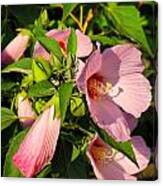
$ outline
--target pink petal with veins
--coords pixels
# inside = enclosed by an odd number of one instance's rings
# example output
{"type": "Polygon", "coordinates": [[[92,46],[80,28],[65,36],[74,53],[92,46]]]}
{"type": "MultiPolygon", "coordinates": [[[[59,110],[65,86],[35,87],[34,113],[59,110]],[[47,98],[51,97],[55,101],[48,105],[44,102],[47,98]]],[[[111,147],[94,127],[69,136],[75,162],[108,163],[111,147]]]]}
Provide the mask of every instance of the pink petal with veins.
{"type": "Polygon", "coordinates": [[[113,87],[112,92],[109,93],[115,103],[123,108],[123,110],[137,118],[140,117],[141,113],[145,111],[150,105],[152,97],[151,96],[151,87],[149,82],[142,74],[138,73],[133,73],[135,74],[130,74],[120,77],[120,78],[116,85],[113,87]],[[115,89],[119,89],[121,90],[119,94],[116,96],[112,96],[113,92],[117,90],[115,89]]]}
{"type": "Polygon", "coordinates": [[[119,152],[115,152],[110,146],[105,143],[96,135],[95,137],[90,143],[88,147],[87,154],[93,168],[95,174],[98,179],[117,180],[134,180],[138,179],[133,175],[136,173],[140,172],[147,167],[150,157],[150,152],[148,148],[141,137],[137,136],[132,138],[134,152],[136,156],[136,159],[140,167],[141,168],[137,168],[135,164],[124,155],[123,154],[119,152]]]}
{"type": "Polygon", "coordinates": [[[53,157],[56,147],[59,134],[60,130],[60,119],[58,118],[53,118],[54,116],[54,106],[51,106],[51,107],[45,110],[35,122],[30,129],[13,158],[13,161],[16,167],[18,167],[22,174],[26,177],[32,177],[36,175],[38,173],[50,162],[53,157]]]}

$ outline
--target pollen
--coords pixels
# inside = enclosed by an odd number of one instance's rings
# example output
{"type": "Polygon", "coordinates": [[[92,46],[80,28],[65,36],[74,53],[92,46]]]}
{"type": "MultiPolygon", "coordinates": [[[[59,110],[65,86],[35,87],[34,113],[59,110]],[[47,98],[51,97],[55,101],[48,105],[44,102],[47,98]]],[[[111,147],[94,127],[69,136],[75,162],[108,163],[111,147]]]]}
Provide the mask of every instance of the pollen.
{"type": "Polygon", "coordinates": [[[113,151],[110,147],[110,149],[102,146],[94,146],[92,150],[92,154],[93,156],[96,161],[100,161],[101,163],[105,164],[112,161],[113,155],[113,151]]]}
{"type": "Polygon", "coordinates": [[[104,82],[102,77],[95,75],[89,79],[88,82],[87,86],[88,88],[88,92],[90,97],[95,100],[99,99],[106,95],[110,90],[112,88],[112,84],[109,82],[104,82]]]}

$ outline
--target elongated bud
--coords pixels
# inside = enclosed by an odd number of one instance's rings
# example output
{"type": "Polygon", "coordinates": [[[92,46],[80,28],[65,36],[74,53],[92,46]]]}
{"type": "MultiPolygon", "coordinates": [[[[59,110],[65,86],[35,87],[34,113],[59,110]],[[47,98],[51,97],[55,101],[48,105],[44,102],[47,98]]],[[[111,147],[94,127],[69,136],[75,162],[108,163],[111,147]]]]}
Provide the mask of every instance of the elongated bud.
{"type": "Polygon", "coordinates": [[[28,127],[26,126],[31,126],[35,120],[36,118],[36,114],[33,109],[32,106],[32,104],[28,98],[26,93],[24,91],[20,93],[19,93],[17,97],[17,111],[20,122],[24,125],[22,126],[28,127]]]}
{"type": "Polygon", "coordinates": [[[54,116],[55,109],[53,105],[52,106],[44,110],[43,112],[37,119],[29,130],[29,131],[24,139],[15,155],[13,157],[13,161],[15,165],[21,172],[25,177],[33,177],[43,169],[52,159],[54,155],[56,148],[59,135],[60,131],[60,119],[55,117],[54,116]]]}
{"type": "Polygon", "coordinates": [[[12,63],[14,61],[19,59],[24,53],[26,49],[30,38],[29,35],[25,35],[21,33],[19,33],[6,47],[2,52],[1,55],[1,61],[2,65],[4,65],[12,63]]]}

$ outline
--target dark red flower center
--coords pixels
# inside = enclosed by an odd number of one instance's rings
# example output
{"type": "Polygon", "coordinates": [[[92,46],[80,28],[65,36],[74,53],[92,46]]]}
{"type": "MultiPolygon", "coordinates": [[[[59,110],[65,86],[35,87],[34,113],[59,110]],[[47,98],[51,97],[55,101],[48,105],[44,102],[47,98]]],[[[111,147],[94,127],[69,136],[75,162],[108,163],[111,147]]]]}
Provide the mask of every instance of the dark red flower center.
{"type": "Polygon", "coordinates": [[[110,85],[107,81],[107,83],[104,82],[103,77],[97,75],[93,75],[92,77],[88,79],[87,83],[88,93],[91,98],[95,100],[96,100],[106,95],[106,94],[111,87],[111,83],[110,85]]]}

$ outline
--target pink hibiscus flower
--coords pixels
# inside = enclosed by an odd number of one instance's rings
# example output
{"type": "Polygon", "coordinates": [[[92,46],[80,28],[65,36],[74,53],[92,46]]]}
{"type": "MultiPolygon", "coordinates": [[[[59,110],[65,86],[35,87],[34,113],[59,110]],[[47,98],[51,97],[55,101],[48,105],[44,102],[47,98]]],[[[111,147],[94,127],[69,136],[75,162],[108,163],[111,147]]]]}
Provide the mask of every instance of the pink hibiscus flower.
{"type": "Polygon", "coordinates": [[[78,89],[86,94],[87,103],[92,117],[99,126],[107,131],[114,137],[118,140],[128,140],[130,137],[130,129],[128,120],[128,116],[126,116],[126,113],[136,118],[140,117],[141,113],[145,111],[149,107],[151,100],[151,87],[148,80],[142,75],[143,65],[141,59],[141,52],[137,49],[131,44],[123,44],[107,49],[101,54],[98,48],[87,60],[86,63],[87,64],[81,63],[79,67],[79,71],[76,78],[78,89]]]}
{"type": "Polygon", "coordinates": [[[13,161],[16,167],[18,167],[22,174],[26,177],[32,177],[42,170],[51,160],[53,157],[56,147],[59,134],[60,130],[60,119],[56,117],[54,119],[54,112],[55,114],[54,106],[51,106],[51,107],[45,110],[35,122],[30,129],[13,158],[13,161]]]}
{"type": "MultiPolygon", "coordinates": [[[[88,56],[91,52],[93,48],[93,46],[89,37],[85,35],[78,30],[76,30],[77,40],[77,57],[83,57],[88,56]]],[[[66,53],[67,51],[67,44],[68,40],[71,30],[69,29],[67,29],[64,31],[54,29],[49,31],[48,31],[46,35],[50,38],[54,38],[59,44],[63,52],[66,53]]],[[[37,42],[35,45],[33,55],[34,57],[38,57],[40,56],[49,61],[50,57],[49,53],[37,42]]]]}
{"type": "Polygon", "coordinates": [[[29,97],[25,97],[27,96],[26,93],[20,93],[19,95],[18,93],[17,100],[17,111],[20,122],[24,125],[22,126],[28,127],[26,126],[30,126],[32,125],[36,118],[36,114],[33,109],[32,106],[32,104],[28,98],[29,97]]]}
{"type": "Polygon", "coordinates": [[[26,50],[30,37],[28,35],[24,35],[20,33],[6,46],[6,48],[2,51],[1,56],[1,61],[2,65],[9,64],[16,60],[18,60],[23,55],[25,50],[26,50]]]}
{"type": "Polygon", "coordinates": [[[88,147],[87,154],[88,158],[89,158],[95,174],[98,179],[117,180],[134,180],[138,179],[134,175],[140,172],[146,168],[149,162],[150,156],[150,151],[148,147],[146,145],[142,137],[138,136],[134,136],[131,141],[132,141],[132,145],[139,168],[128,158],[123,154],[110,147],[110,146],[105,143],[96,135],[95,137],[90,143],[88,147]]]}

